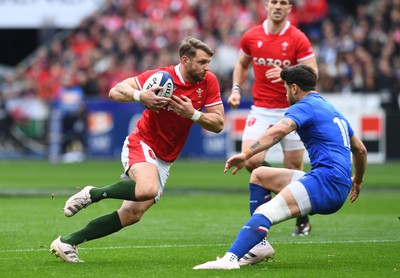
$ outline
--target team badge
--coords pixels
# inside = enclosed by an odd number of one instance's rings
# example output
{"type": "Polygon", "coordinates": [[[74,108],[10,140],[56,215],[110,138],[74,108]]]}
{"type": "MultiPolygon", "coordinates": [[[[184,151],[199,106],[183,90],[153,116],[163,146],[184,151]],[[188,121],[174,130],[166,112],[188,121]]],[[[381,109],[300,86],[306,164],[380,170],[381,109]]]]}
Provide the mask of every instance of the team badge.
{"type": "Polygon", "coordinates": [[[200,99],[202,98],[202,93],[205,91],[203,89],[199,88],[196,90],[198,97],[199,100],[198,101],[199,105],[201,103],[200,99]]]}
{"type": "Polygon", "coordinates": [[[247,126],[253,126],[255,124],[256,120],[256,118],[252,117],[253,118],[249,118],[247,121],[247,126]]]}
{"type": "Polygon", "coordinates": [[[149,155],[152,159],[156,160],[156,158],[154,152],[152,150],[148,150],[149,155]]]}

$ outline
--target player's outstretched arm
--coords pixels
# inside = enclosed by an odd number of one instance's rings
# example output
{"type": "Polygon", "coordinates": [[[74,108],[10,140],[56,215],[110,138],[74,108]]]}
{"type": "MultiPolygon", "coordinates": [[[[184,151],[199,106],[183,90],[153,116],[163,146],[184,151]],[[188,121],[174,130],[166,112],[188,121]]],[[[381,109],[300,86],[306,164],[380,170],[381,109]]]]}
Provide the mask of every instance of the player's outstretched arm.
{"type": "Polygon", "coordinates": [[[232,174],[236,174],[240,169],[244,167],[245,161],[252,157],[255,154],[268,149],[279,142],[288,134],[299,127],[297,125],[292,119],[288,118],[282,118],[280,121],[270,128],[266,130],[250,148],[245,150],[241,153],[233,156],[227,160],[224,171],[225,173],[233,166],[237,167],[232,171],[232,174]]]}
{"type": "Polygon", "coordinates": [[[353,135],[350,141],[354,167],[354,174],[352,178],[352,184],[353,182],[352,188],[350,194],[350,201],[353,202],[357,199],[360,193],[361,189],[361,185],[365,171],[366,167],[367,157],[367,150],[365,146],[361,140],[355,135],[353,135]]]}

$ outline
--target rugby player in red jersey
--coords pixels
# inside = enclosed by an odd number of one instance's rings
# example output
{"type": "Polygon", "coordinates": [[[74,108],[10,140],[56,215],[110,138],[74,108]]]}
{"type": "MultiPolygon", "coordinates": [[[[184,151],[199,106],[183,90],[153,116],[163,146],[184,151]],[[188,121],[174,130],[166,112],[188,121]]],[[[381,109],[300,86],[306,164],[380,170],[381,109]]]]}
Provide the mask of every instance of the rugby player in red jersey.
{"type": "MultiPolygon", "coordinates": [[[[246,80],[251,65],[254,72],[254,81],[252,92],[254,103],[248,116],[242,138],[242,150],[248,149],[265,130],[272,126],[280,120],[289,106],[284,85],[280,77],[280,73],[284,67],[292,66],[298,64],[304,64],[310,66],[318,75],[318,70],[315,56],[310,42],[301,31],[290,23],[287,19],[292,7],[292,0],[266,0],[265,5],[269,17],[260,25],[254,27],[244,33],[240,43],[240,53],[233,72],[233,85],[231,94],[227,101],[231,108],[235,109],[239,106],[241,98],[241,87],[246,80]]],[[[304,146],[296,132],[292,132],[280,141],[283,150],[284,166],[289,169],[302,170],[303,164],[304,146]]],[[[273,250],[268,243],[263,241],[253,249],[240,261],[241,265],[257,263],[274,254],[273,250]]],[[[271,199],[271,192],[259,186],[250,184],[250,211],[252,215],[256,208],[271,199]]],[[[246,169],[250,172],[263,165],[268,166],[264,161],[267,151],[261,151],[246,162],[246,169]]],[[[297,218],[295,231],[292,235],[308,235],[311,227],[307,216],[297,218]]]]}
{"type": "Polygon", "coordinates": [[[119,210],[92,220],[84,228],[65,236],[59,237],[52,242],[50,251],[65,261],[72,262],[80,262],[76,246],[84,242],[109,235],[127,226],[137,223],[145,212],[160,198],[172,165],[183,147],[194,121],[205,129],[217,133],[224,128],[224,110],[220,94],[220,87],[214,74],[209,71],[209,67],[213,54],[213,50],[200,40],[188,36],[182,42],[179,49],[180,61],[178,65],[159,68],[122,81],[110,90],[109,97],[118,102],[140,102],[147,107],[133,130],[127,137],[123,145],[121,159],[124,169],[123,180],[107,186],[99,188],[87,186],[67,200],[64,209],[64,214],[69,218],[89,205],[106,198],[111,198],[124,200],[119,210]],[[148,90],[143,89],[144,82],[154,73],[161,70],[169,73],[173,78],[175,89],[171,98],[160,97],[154,93],[162,87],[154,87],[148,90]]]}

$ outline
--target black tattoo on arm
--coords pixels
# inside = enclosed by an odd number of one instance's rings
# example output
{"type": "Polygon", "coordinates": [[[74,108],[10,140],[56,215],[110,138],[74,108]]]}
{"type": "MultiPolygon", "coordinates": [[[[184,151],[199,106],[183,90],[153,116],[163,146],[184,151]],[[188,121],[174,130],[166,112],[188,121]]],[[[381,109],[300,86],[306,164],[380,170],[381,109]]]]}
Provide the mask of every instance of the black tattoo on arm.
{"type": "Polygon", "coordinates": [[[287,120],[285,119],[281,119],[281,123],[286,126],[289,126],[289,124],[287,120]]]}
{"type": "Polygon", "coordinates": [[[129,93],[127,91],[123,90],[122,90],[120,87],[117,91],[126,98],[130,97],[129,96],[129,93]]]}
{"type": "Polygon", "coordinates": [[[296,122],[293,121],[293,120],[289,123],[287,119],[283,118],[280,122],[284,125],[286,126],[290,126],[292,129],[296,129],[298,128],[296,122]]]}
{"type": "Polygon", "coordinates": [[[261,145],[259,141],[257,141],[248,148],[253,152],[255,148],[256,148],[261,145]]]}
{"type": "Polygon", "coordinates": [[[282,138],[278,137],[274,137],[273,139],[273,143],[276,144],[282,140],[282,138]]]}

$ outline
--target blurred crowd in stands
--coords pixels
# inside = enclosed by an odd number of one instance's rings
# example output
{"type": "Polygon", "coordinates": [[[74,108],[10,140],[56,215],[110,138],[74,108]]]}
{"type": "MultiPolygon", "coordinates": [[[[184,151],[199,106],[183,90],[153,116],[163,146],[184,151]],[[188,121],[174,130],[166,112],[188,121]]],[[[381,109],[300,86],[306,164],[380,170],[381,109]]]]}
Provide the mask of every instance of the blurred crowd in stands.
{"type": "MultiPolygon", "coordinates": [[[[103,8],[81,23],[79,27],[63,39],[52,40],[38,49],[29,60],[18,66],[14,72],[8,73],[0,83],[1,102],[0,117],[5,113],[15,121],[31,118],[41,119],[48,116],[48,104],[55,100],[59,100],[69,105],[68,113],[83,117],[81,104],[84,100],[94,98],[107,98],[109,89],[119,81],[148,69],[164,65],[177,64],[179,60],[177,49],[182,37],[189,35],[199,38],[211,45],[215,52],[211,68],[220,81],[222,95],[226,98],[231,89],[232,72],[238,52],[239,40],[244,31],[262,22],[266,16],[264,0],[107,0],[103,8]]],[[[290,18],[291,23],[296,25],[310,38],[316,54],[320,73],[318,89],[322,94],[334,92],[343,94],[380,92],[390,100],[398,97],[400,84],[400,0],[331,1],[327,0],[295,0],[290,18]]],[[[250,97],[251,79],[243,89],[245,97],[250,97]]]]}

